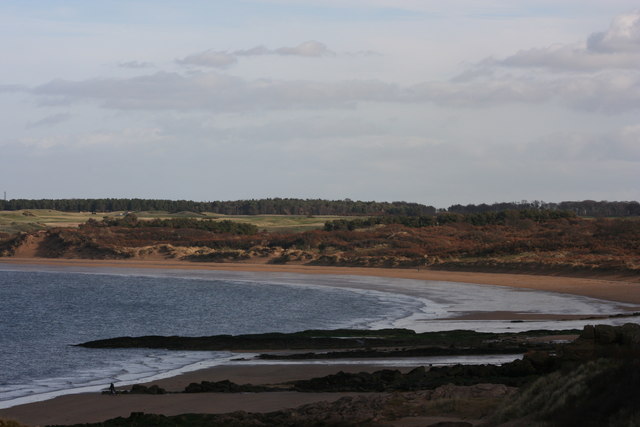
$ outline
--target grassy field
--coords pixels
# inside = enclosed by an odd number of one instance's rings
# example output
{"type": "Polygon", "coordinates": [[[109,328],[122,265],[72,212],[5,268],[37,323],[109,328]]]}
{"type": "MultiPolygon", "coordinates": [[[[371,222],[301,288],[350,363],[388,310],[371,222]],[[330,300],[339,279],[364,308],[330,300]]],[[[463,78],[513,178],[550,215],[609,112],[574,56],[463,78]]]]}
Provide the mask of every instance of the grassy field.
{"type": "MultiPolygon", "coordinates": [[[[171,214],[161,211],[134,212],[141,219],[166,218],[184,217],[233,220],[239,222],[255,224],[260,230],[288,232],[297,232],[322,228],[325,222],[341,218],[337,216],[322,216],[268,215],[246,216],[231,216],[209,213],[180,212],[171,214]]],[[[124,212],[93,213],[87,212],[63,212],[52,210],[20,210],[18,211],[0,211],[0,232],[13,233],[24,231],[32,231],[54,227],[75,227],[91,218],[100,220],[105,216],[122,216],[124,212]]],[[[351,219],[356,217],[347,217],[351,219]]]]}

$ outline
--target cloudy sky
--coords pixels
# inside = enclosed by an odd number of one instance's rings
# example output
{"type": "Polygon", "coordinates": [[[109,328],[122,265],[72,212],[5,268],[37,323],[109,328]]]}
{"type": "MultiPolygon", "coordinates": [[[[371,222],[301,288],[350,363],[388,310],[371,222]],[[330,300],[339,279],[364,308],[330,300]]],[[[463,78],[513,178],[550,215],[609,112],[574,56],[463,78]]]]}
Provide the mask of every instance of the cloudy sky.
{"type": "Polygon", "coordinates": [[[625,0],[203,0],[87,1],[83,0],[7,0],[0,2],[0,45],[3,55],[0,77],[0,187],[11,198],[131,197],[206,200],[287,197],[419,202],[445,208],[451,204],[530,200],[640,200],[640,12],[637,1],[625,0]]]}

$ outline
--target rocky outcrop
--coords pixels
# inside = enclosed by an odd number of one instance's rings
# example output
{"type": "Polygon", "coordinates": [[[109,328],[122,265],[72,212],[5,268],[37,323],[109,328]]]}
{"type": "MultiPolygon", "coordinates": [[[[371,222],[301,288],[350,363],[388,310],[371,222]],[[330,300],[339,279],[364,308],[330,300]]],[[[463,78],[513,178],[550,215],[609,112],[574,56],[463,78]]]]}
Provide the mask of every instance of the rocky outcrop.
{"type": "Polygon", "coordinates": [[[556,369],[555,364],[551,358],[546,359],[541,363],[526,356],[524,359],[501,365],[459,365],[429,368],[418,367],[405,374],[397,370],[382,370],[374,372],[346,373],[341,371],[333,375],[297,381],[291,383],[293,390],[305,392],[376,392],[426,390],[432,390],[447,384],[462,386],[468,386],[483,383],[501,384],[507,386],[519,386],[527,383],[541,375],[556,369]]]}
{"type": "Polygon", "coordinates": [[[90,348],[155,348],[204,351],[215,350],[269,350],[340,349],[341,352],[317,351],[306,353],[288,351],[284,353],[260,356],[266,359],[323,359],[357,357],[405,357],[437,355],[476,354],[511,354],[524,353],[532,349],[541,350],[555,350],[555,344],[541,341],[533,342],[527,338],[550,334],[575,334],[575,330],[563,331],[534,331],[518,333],[486,333],[464,330],[419,333],[406,329],[359,330],[340,329],[342,330],[312,330],[290,333],[273,333],[238,335],[222,335],[202,337],[157,336],[121,337],[86,342],[78,345],[90,348]]]}
{"type": "Polygon", "coordinates": [[[579,337],[573,342],[562,347],[561,356],[563,360],[570,361],[581,361],[592,360],[598,358],[636,358],[640,357],[640,324],[628,323],[621,326],[599,325],[594,326],[590,325],[585,326],[579,337]]]}

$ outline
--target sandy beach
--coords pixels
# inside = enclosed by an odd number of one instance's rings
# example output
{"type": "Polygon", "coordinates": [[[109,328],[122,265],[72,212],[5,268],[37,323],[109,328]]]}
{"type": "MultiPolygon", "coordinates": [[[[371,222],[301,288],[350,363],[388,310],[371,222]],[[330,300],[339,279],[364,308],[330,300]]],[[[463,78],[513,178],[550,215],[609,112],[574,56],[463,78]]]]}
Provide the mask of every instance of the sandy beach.
{"type": "MultiPolygon", "coordinates": [[[[366,276],[486,284],[577,295],[640,306],[640,281],[635,278],[568,277],[486,273],[450,272],[426,270],[327,267],[316,267],[296,265],[236,264],[205,264],[175,261],[109,261],[68,259],[2,258],[0,264],[21,264],[80,267],[212,270],[366,276]]],[[[191,412],[208,413],[221,413],[239,410],[265,412],[294,407],[307,403],[326,400],[336,400],[348,393],[309,393],[279,392],[256,394],[252,393],[232,394],[209,393],[203,394],[181,394],[157,396],[135,395],[114,397],[92,393],[61,396],[47,401],[28,404],[0,410],[0,418],[14,419],[29,425],[62,424],[99,421],[119,416],[127,416],[132,412],[142,412],[172,415],[191,412]]],[[[274,384],[296,379],[310,378],[334,373],[340,370],[356,372],[383,369],[381,365],[364,365],[262,365],[242,366],[224,365],[153,382],[171,391],[178,391],[191,382],[229,380],[239,383],[264,384],[274,384]]],[[[514,315],[507,311],[495,312],[495,319],[509,319],[514,315]]],[[[475,318],[480,320],[493,317],[485,313],[475,318]]]]}

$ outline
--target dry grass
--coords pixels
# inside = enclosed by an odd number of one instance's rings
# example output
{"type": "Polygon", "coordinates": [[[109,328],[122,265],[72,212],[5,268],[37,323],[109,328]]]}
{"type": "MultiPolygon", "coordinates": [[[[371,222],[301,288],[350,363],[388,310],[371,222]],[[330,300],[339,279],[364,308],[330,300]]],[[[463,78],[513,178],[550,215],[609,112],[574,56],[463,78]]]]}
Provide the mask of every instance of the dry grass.
{"type": "MultiPolygon", "coordinates": [[[[336,216],[314,216],[280,215],[234,216],[209,213],[181,212],[172,214],[162,211],[144,211],[135,213],[140,220],[160,218],[201,218],[229,220],[256,225],[260,230],[284,232],[299,232],[323,228],[325,222],[343,218],[336,216]]],[[[104,216],[117,217],[125,212],[98,212],[94,215],[90,212],[63,212],[52,210],[20,210],[16,211],[0,211],[0,232],[10,233],[35,231],[52,227],[75,227],[92,219],[101,220],[104,216]]]]}

